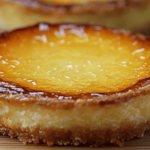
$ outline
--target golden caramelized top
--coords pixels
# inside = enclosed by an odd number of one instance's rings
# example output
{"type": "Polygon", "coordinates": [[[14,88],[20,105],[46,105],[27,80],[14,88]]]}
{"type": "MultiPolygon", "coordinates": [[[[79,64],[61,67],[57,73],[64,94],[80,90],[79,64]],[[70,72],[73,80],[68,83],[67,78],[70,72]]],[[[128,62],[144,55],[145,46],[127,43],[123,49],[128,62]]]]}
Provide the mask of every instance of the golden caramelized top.
{"type": "Polygon", "coordinates": [[[0,79],[7,82],[11,82],[19,84],[20,86],[32,91],[41,91],[75,95],[83,93],[97,93],[118,92],[130,87],[137,83],[140,80],[150,77],[150,42],[132,35],[131,35],[114,30],[104,29],[99,26],[88,26],[66,25],[54,25],[50,26],[46,24],[41,24],[37,26],[19,30],[13,32],[0,38],[0,79]]]}

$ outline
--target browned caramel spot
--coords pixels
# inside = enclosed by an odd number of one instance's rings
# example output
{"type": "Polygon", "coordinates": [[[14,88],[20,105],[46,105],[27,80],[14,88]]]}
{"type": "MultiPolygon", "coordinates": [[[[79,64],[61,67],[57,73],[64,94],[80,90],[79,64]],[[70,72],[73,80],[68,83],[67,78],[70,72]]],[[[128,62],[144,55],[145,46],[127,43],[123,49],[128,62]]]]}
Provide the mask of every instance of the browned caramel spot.
{"type": "Polygon", "coordinates": [[[141,80],[150,77],[150,56],[149,41],[143,40],[131,35],[120,33],[118,31],[105,29],[96,26],[92,27],[72,25],[58,25],[50,26],[45,24],[41,24],[38,26],[24,29],[13,32],[4,37],[0,38],[0,79],[7,82],[13,82],[19,84],[20,86],[32,91],[41,91],[55,93],[59,93],[71,95],[75,95],[85,93],[97,93],[118,92],[126,89],[132,86],[141,80]]]}

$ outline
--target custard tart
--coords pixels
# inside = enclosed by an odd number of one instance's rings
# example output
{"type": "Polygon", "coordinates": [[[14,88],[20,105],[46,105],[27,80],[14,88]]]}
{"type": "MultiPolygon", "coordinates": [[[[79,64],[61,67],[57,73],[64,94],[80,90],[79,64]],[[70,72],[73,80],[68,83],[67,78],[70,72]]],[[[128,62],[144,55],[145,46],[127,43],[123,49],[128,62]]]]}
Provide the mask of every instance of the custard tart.
{"type": "Polygon", "coordinates": [[[145,131],[150,128],[150,111],[149,113],[150,104],[150,39],[124,31],[105,28],[98,26],[89,26],[69,24],[57,25],[50,25],[41,23],[35,26],[17,30],[9,33],[4,33],[0,35],[0,133],[9,135],[11,137],[16,137],[25,144],[28,143],[39,143],[43,142],[49,145],[75,145],[86,144],[94,146],[98,146],[111,143],[117,145],[122,146],[125,140],[131,139],[135,137],[142,137],[145,131]]]}
{"type": "Polygon", "coordinates": [[[149,30],[150,22],[150,0],[0,0],[0,29],[4,31],[8,31],[22,27],[26,27],[30,25],[33,25],[40,22],[53,23],[73,23],[84,24],[101,25],[113,28],[122,29],[127,29],[136,32],[140,32],[148,34],[150,29],[149,30]]]}

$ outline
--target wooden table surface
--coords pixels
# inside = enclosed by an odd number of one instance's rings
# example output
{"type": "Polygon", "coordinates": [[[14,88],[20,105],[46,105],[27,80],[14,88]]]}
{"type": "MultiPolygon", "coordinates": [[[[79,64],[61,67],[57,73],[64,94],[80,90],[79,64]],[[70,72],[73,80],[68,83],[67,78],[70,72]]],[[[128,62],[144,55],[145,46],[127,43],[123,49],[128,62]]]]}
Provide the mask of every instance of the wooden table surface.
{"type": "Polygon", "coordinates": [[[147,131],[145,134],[144,138],[137,138],[127,142],[126,143],[123,147],[117,147],[113,146],[105,147],[96,148],[82,147],[62,147],[60,146],[48,147],[44,145],[35,145],[31,144],[27,145],[24,145],[16,139],[11,139],[6,136],[0,136],[0,150],[91,150],[95,149],[106,150],[150,150],[150,131],[147,131]]]}

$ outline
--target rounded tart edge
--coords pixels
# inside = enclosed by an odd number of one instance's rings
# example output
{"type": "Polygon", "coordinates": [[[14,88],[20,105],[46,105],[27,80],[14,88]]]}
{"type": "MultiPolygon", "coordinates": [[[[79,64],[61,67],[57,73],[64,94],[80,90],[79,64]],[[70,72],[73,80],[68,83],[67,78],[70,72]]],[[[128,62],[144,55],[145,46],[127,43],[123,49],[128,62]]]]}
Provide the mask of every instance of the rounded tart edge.
{"type": "MultiPolygon", "coordinates": [[[[57,92],[56,95],[59,96],[55,98],[45,94],[49,93],[43,93],[46,95],[42,95],[36,91],[28,91],[25,89],[14,83],[10,83],[3,81],[0,82],[0,94],[0,133],[4,135],[6,134],[12,137],[16,137],[25,144],[28,143],[45,143],[49,146],[54,145],[83,145],[87,144],[93,146],[98,146],[110,144],[113,144],[121,146],[124,144],[124,141],[131,139],[135,137],[142,137],[145,131],[150,128],[150,117],[149,113],[150,101],[150,79],[148,78],[140,81],[132,87],[124,90],[117,93],[99,93],[98,97],[96,96],[86,95],[72,99],[72,97],[64,96],[64,100],[57,92]]],[[[137,36],[140,40],[147,40],[145,38],[137,36]]],[[[122,33],[123,34],[130,34],[128,33],[122,33]]]]}

